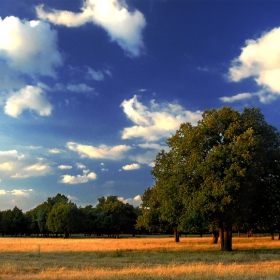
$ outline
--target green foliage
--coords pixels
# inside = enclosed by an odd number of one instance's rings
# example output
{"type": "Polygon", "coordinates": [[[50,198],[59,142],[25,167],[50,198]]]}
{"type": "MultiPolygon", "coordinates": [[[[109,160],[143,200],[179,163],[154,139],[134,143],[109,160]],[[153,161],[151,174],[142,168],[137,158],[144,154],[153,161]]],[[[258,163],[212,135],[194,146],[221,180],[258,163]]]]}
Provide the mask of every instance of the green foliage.
{"type": "Polygon", "coordinates": [[[45,233],[47,232],[47,228],[46,224],[47,218],[48,213],[45,211],[41,209],[39,209],[39,211],[37,213],[37,219],[36,219],[40,233],[45,233]]]}
{"type": "Polygon", "coordinates": [[[118,200],[117,196],[112,196],[98,198],[99,203],[97,204],[96,208],[99,213],[97,218],[98,228],[110,234],[115,234],[117,237],[119,233],[124,232],[134,232],[137,216],[137,213],[132,205],[126,204],[118,200]]]}
{"type": "Polygon", "coordinates": [[[64,237],[68,237],[69,233],[101,234],[105,233],[110,235],[114,234],[117,236],[122,232],[135,234],[135,226],[136,220],[139,214],[139,209],[135,208],[131,204],[120,202],[116,196],[101,197],[97,206],[88,205],[83,208],[79,208],[64,195],[58,194],[56,196],[50,197],[43,203],[23,214],[21,210],[16,207],[12,210],[0,211],[0,231],[2,234],[17,235],[18,233],[33,234],[40,234],[48,237],[51,233],[58,234],[64,233],[64,237]]]}
{"type": "Polygon", "coordinates": [[[157,194],[157,189],[158,188],[155,187],[151,188],[147,188],[141,198],[142,200],[142,206],[141,204],[140,214],[137,220],[136,228],[140,230],[142,230],[147,229],[150,233],[161,232],[165,232],[171,228],[168,223],[169,222],[165,221],[161,218],[161,214],[160,210],[161,210],[159,198],[157,194]]]}
{"type": "Polygon", "coordinates": [[[14,207],[13,210],[9,210],[3,211],[2,212],[1,226],[2,234],[9,234],[17,236],[18,234],[23,233],[26,231],[26,219],[21,209],[14,207]]]}
{"type": "Polygon", "coordinates": [[[52,209],[48,215],[46,225],[49,230],[55,233],[64,233],[64,237],[68,237],[69,233],[74,232],[78,232],[81,226],[81,214],[75,203],[69,202],[60,201],[55,203],[52,209]]]}

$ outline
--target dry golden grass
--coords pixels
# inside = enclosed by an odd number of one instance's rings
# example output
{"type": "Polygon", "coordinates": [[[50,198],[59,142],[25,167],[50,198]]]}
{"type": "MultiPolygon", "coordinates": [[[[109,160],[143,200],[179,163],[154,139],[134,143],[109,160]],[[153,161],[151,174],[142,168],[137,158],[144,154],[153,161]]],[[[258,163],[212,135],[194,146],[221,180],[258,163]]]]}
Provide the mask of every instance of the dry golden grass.
{"type": "Polygon", "coordinates": [[[233,239],[234,252],[219,252],[219,245],[211,245],[211,238],[206,237],[202,238],[184,237],[177,245],[172,238],[135,238],[107,239],[103,238],[73,239],[31,238],[0,238],[0,279],[112,279],[236,279],[280,279],[280,241],[276,240],[272,241],[269,237],[237,238],[233,239]]]}

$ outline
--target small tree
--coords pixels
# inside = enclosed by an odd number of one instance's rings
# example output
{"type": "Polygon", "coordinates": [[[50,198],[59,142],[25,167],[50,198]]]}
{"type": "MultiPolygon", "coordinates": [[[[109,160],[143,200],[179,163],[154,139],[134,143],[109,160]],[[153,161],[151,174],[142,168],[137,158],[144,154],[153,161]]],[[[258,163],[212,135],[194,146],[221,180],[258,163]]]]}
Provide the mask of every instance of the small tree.
{"type": "Polygon", "coordinates": [[[133,206],[118,200],[117,196],[110,195],[106,198],[104,197],[98,198],[99,203],[97,204],[96,209],[101,212],[98,218],[100,227],[105,229],[105,226],[111,235],[112,232],[117,239],[119,237],[119,233],[124,232],[132,231],[136,223],[137,216],[133,206]],[[99,218],[103,216],[102,220],[99,218]]]}
{"type": "Polygon", "coordinates": [[[13,229],[12,225],[13,221],[13,215],[12,210],[9,209],[9,210],[2,211],[2,221],[1,219],[2,236],[4,236],[6,234],[11,234],[13,233],[13,229]]]}
{"type": "Polygon", "coordinates": [[[155,187],[152,188],[148,187],[144,192],[142,196],[141,195],[142,203],[140,209],[140,214],[138,217],[136,225],[136,229],[142,230],[144,229],[148,230],[149,233],[166,232],[167,231],[171,228],[167,221],[163,220],[162,221],[160,210],[160,201],[158,198],[157,192],[157,188],[155,187]]]}
{"type": "Polygon", "coordinates": [[[51,211],[48,216],[47,221],[46,223],[49,230],[57,234],[58,233],[64,233],[64,238],[68,238],[69,237],[69,233],[73,232],[77,232],[80,230],[82,223],[81,214],[75,203],[69,202],[58,202],[53,206],[51,211]]]}

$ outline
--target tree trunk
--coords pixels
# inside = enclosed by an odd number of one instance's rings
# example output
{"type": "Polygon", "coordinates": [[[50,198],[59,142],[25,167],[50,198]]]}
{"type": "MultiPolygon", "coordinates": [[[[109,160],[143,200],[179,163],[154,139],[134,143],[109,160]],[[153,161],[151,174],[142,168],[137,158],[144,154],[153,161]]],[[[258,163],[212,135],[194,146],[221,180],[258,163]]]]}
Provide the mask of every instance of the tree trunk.
{"type": "Polygon", "coordinates": [[[212,234],[212,244],[217,244],[218,243],[219,233],[218,231],[213,231],[212,234]]]}
{"type": "Polygon", "coordinates": [[[274,240],[274,231],[271,231],[271,240],[274,240]]]}
{"type": "Polygon", "coordinates": [[[248,230],[247,232],[247,236],[248,238],[253,236],[253,230],[248,230]]]}
{"type": "Polygon", "coordinates": [[[226,226],[228,227],[221,226],[219,229],[220,236],[220,240],[221,250],[224,251],[232,251],[232,232],[231,227],[226,226]]]}
{"type": "Polygon", "coordinates": [[[224,233],[223,226],[220,226],[219,230],[220,242],[220,249],[223,250],[224,246],[224,233]]]}
{"type": "Polygon", "coordinates": [[[238,237],[240,237],[240,231],[238,229],[238,237]]]}
{"type": "Polygon", "coordinates": [[[280,240],[280,229],[278,232],[278,240],[280,240]]]}
{"type": "Polygon", "coordinates": [[[228,228],[224,229],[224,244],[223,251],[232,251],[232,232],[231,227],[226,227],[228,228]]]}
{"type": "Polygon", "coordinates": [[[66,230],[64,233],[63,239],[65,239],[69,237],[69,234],[66,230]]]}
{"type": "Polygon", "coordinates": [[[179,242],[180,240],[180,235],[177,229],[174,229],[174,240],[175,242],[179,242]]]}

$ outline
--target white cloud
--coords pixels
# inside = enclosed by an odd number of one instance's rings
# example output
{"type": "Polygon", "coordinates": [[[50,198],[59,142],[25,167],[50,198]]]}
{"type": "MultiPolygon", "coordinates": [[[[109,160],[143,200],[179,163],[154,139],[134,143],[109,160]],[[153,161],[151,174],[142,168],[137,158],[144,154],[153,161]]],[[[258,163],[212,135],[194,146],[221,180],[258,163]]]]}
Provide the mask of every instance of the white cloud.
{"type": "Polygon", "coordinates": [[[89,67],[88,66],[87,77],[88,77],[96,81],[100,81],[104,80],[104,76],[102,72],[100,71],[96,71],[93,69],[89,67]]]}
{"type": "Polygon", "coordinates": [[[9,70],[27,74],[33,77],[37,77],[39,75],[56,77],[55,67],[62,66],[62,59],[60,54],[57,49],[57,32],[51,29],[50,25],[48,23],[40,21],[27,21],[25,20],[21,21],[18,17],[11,16],[4,19],[0,18],[0,59],[4,60],[9,70]]]}
{"type": "Polygon", "coordinates": [[[76,163],[76,167],[79,169],[83,169],[87,167],[81,163],[76,163]]]}
{"type": "Polygon", "coordinates": [[[1,174],[0,176],[0,180],[14,178],[14,179],[19,178],[26,178],[31,177],[44,176],[48,174],[53,170],[50,166],[50,163],[43,159],[34,157],[27,154],[21,154],[14,150],[8,151],[0,151],[0,170],[1,174]]]}
{"type": "Polygon", "coordinates": [[[52,154],[59,154],[63,152],[62,150],[58,149],[54,148],[56,149],[49,149],[49,152],[52,154]]]}
{"type": "Polygon", "coordinates": [[[25,110],[31,110],[36,111],[39,115],[44,116],[49,116],[51,113],[53,108],[45,96],[44,90],[40,87],[32,86],[27,86],[17,92],[12,93],[10,97],[7,99],[6,104],[4,109],[5,113],[13,117],[17,117],[25,110]]]}
{"type": "Polygon", "coordinates": [[[51,12],[45,12],[43,5],[37,6],[36,10],[39,18],[52,22],[53,24],[64,25],[68,27],[77,27],[85,24],[91,22],[102,27],[102,28],[106,30],[111,40],[117,42],[120,47],[132,56],[139,56],[143,48],[142,31],[146,24],[143,14],[137,10],[130,12],[126,6],[125,1],[111,0],[85,0],[82,8],[81,9],[81,13],[75,13],[68,11],[51,10],[51,12]]]}
{"type": "Polygon", "coordinates": [[[239,93],[239,94],[229,97],[221,97],[220,100],[224,102],[231,103],[238,101],[240,101],[252,98],[253,95],[250,93],[239,93]]]}
{"type": "Polygon", "coordinates": [[[154,150],[152,151],[146,151],[148,152],[132,155],[129,156],[129,159],[137,162],[137,163],[150,165],[150,164],[154,162],[155,159],[157,154],[159,151],[154,150]]]}
{"type": "Polygon", "coordinates": [[[97,179],[97,175],[93,172],[88,173],[90,172],[88,170],[84,170],[83,173],[83,175],[71,176],[73,175],[63,175],[61,178],[60,183],[69,184],[75,184],[86,183],[92,180],[96,180],[97,179]]]}
{"type": "Polygon", "coordinates": [[[243,46],[240,56],[236,58],[232,61],[232,66],[229,70],[229,77],[231,81],[237,82],[245,78],[254,77],[255,81],[266,90],[276,95],[280,95],[280,82],[279,84],[280,76],[280,27],[279,27],[265,33],[259,38],[255,40],[247,40],[244,48],[243,46]]]}
{"type": "Polygon", "coordinates": [[[84,93],[91,92],[95,90],[94,88],[90,87],[83,83],[79,84],[76,85],[72,84],[67,86],[67,89],[72,92],[80,92],[84,93]]]}
{"type": "Polygon", "coordinates": [[[124,202],[122,203],[127,203],[133,205],[135,207],[140,206],[142,202],[141,197],[142,196],[138,195],[133,198],[128,198],[126,199],[122,197],[119,197],[118,200],[124,202]]]}
{"type": "Polygon", "coordinates": [[[109,169],[102,168],[101,171],[103,172],[107,172],[108,170],[109,169]]]}
{"type": "Polygon", "coordinates": [[[29,190],[23,189],[15,189],[11,191],[1,190],[0,191],[0,195],[7,195],[12,194],[10,195],[18,196],[29,197],[31,191],[32,193],[33,191],[33,189],[27,189],[29,190]]]}
{"type": "Polygon", "coordinates": [[[29,146],[28,148],[31,150],[35,150],[40,149],[43,147],[41,146],[29,146]]]}
{"type": "Polygon", "coordinates": [[[166,144],[164,145],[159,144],[155,143],[145,143],[143,144],[139,144],[138,146],[142,148],[149,149],[154,149],[159,151],[163,149],[166,150],[168,149],[168,147],[166,144]]]}
{"type": "Polygon", "coordinates": [[[62,170],[68,169],[72,169],[72,166],[65,165],[61,165],[57,167],[62,170]]]}
{"type": "Polygon", "coordinates": [[[134,163],[132,164],[123,166],[122,169],[127,171],[130,170],[135,170],[140,168],[140,165],[136,163],[134,163]]]}
{"type": "Polygon", "coordinates": [[[68,200],[73,201],[74,200],[78,200],[78,198],[74,196],[68,195],[67,196],[68,200]]]}
{"type": "Polygon", "coordinates": [[[131,149],[131,147],[126,145],[121,145],[110,147],[111,146],[101,145],[98,147],[96,147],[88,145],[84,145],[72,142],[68,142],[67,144],[67,148],[73,151],[77,152],[82,156],[80,157],[99,158],[117,160],[123,158],[125,153],[129,150],[131,149]]]}
{"type": "Polygon", "coordinates": [[[49,167],[49,166],[42,164],[40,162],[29,166],[25,168],[25,170],[30,171],[43,171],[50,168],[49,167]]]}
{"type": "Polygon", "coordinates": [[[121,106],[129,119],[137,125],[130,127],[124,129],[122,133],[122,139],[127,139],[135,137],[140,137],[146,140],[151,141],[155,141],[164,138],[170,137],[172,132],[173,133],[179,128],[181,123],[190,122],[195,125],[199,119],[201,119],[202,112],[200,111],[193,112],[185,110],[180,105],[172,103],[167,103],[157,104],[153,99],[150,103],[150,107],[149,108],[145,106],[137,100],[136,94],[132,99],[128,100],[124,100],[121,106]]]}
{"type": "Polygon", "coordinates": [[[261,102],[264,103],[268,103],[276,99],[277,97],[277,95],[273,93],[264,91],[265,90],[262,90],[256,93],[256,95],[258,95],[261,102]]]}
{"type": "Polygon", "coordinates": [[[170,148],[165,144],[150,143],[146,143],[142,144],[136,145],[143,149],[147,149],[145,150],[147,151],[132,155],[129,156],[129,159],[136,162],[140,164],[144,164],[148,165],[152,167],[154,166],[154,161],[156,157],[156,156],[163,148],[165,151],[169,151],[170,148]]]}
{"type": "Polygon", "coordinates": [[[33,191],[33,189],[27,189],[29,190],[21,189],[15,189],[10,192],[12,195],[19,196],[29,197],[31,191],[32,193],[33,191]]]}

